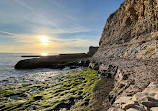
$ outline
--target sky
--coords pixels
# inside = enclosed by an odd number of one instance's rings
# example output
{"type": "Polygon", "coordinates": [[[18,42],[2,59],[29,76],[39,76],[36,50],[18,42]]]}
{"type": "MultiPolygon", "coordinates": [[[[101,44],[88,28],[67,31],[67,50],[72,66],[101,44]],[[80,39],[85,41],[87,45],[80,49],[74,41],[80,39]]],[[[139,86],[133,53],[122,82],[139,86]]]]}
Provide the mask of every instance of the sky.
{"type": "Polygon", "coordinates": [[[101,36],[103,28],[104,28],[106,21],[110,14],[116,11],[124,0],[0,0],[0,53],[62,53],[83,52],[87,52],[89,46],[98,46],[99,40],[101,36]]]}

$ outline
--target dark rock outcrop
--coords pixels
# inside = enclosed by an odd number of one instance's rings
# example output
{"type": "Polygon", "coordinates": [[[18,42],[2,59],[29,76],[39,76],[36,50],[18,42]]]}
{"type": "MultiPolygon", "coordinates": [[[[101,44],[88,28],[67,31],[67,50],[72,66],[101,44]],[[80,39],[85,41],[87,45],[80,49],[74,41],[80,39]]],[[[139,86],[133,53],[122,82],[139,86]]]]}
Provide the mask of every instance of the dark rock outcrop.
{"type": "Polygon", "coordinates": [[[97,51],[99,47],[95,47],[91,46],[89,48],[89,52],[86,54],[93,56],[97,51]]]}
{"type": "MultiPolygon", "coordinates": [[[[62,55],[43,57],[31,59],[22,60],[18,62],[15,66],[15,69],[29,69],[44,68],[60,69],[71,66],[73,68],[77,66],[81,66],[79,65],[83,64],[78,61],[80,61],[85,59],[91,56],[88,55],[86,54],[69,54],[65,55],[62,55]]],[[[84,64],[82,65],[86,65],[86,63],[83,63],[84,64]]]]}
{"type": "MultiPolygon", "coordinates": [[[[128,96],[132,97],[139,92],[142,92],[152,81],[156,86],[158,83],[158,39],[157,41],[158,35],[158,0],[126,0],[115,13],[111,14],[107,21],[107,22],[103,30],[102,36],[100,40],[99,45],[100,45],[98,50],[91,59],[94,63],[89,66],[91,67],[95,67],[97,63],[103,63],[99,67],[99,71],[103,77],[110,77],[114,78],[115,82],[115,86],[113,90],[110,94],[110,100],[114,107],[108,111],[123,110],[127,110],[134,107],[125,106],[127,107],[122,109],[122,106],[117,106],[117,104],[113,104],[118,100],[123,97],[128,97],[128,96]]],[[[139,106],[139,104],[132,103],[130,104],[138,105],[138,108],[134,108],[136,110],[140,109],[147,110],[151,109],[145,105],[139,106]]],[[[124,99],[125,104],[127,99],[124,99]]],[[[146,102],[142,104],[147,104],[146,102]]],[[[134,101],[137,102],[139,101],[134,101]]]]}
{"type": "Polygon", "coordinates": [[[40,58],[27,59],[19,61],[15,66],[15,69],[29,69],[44,68],[61,69],[66,67],[70,67],[71,69],[76,68],[79,66],[83,66],[88,67],[90,62],[87,58],[91,57],[95,54],[99,47],[95,47],[91,46],[89,48],[89,52],[85,53],[75,53],[61,54],[54,56],[47,56],[45,57],[37,55],[26,55],[21,57],[38,57],[40,58]]]}

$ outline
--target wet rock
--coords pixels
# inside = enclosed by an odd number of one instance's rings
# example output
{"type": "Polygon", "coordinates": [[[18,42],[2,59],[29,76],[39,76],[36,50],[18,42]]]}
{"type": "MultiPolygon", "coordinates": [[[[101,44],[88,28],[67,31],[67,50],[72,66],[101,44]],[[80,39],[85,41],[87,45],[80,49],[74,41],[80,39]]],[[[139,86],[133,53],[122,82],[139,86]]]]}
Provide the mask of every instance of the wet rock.
{"type": "Polygon", "coordinates": [[[81,62],[82,64],[82,66],[87,67],[89,66],[90,60],[85,60],[81,62]]]}
{"type": "MultiPolygon", "coordinates": [[[[69,54],[61,55],[53,56],[43,57],[31,59],[22,60],[18,62],[15,66],[15,69],[29,69],[44,68],[49,68],[56,69],[60,68],[61,69],[67,66],[71,66],[74,65],[78,66],[79,65],[78,61],[90,57],[90,56],[86,54],[82,54],[83,53],[79,54],[69,54]]],[[[89,64],[89,60],[85,60],[83,64],[83,65],[87,67],[89,64]]]]}
{"type": "Polygon", "coordinates": [[[38,100],[42,99],[42,96],[34,96],[33,98],[34,100],[38,100]]]}
{"type": "Polygon", "coordinates": [[[101,64],[102,63],[95,63],[93,69],[95,70],[99,70],[99,68],[101,64]]]}
{"type": "Polygon", "coordinates": [[[2,80],[2,82],[8,82],[10,80],[2,80]]]}

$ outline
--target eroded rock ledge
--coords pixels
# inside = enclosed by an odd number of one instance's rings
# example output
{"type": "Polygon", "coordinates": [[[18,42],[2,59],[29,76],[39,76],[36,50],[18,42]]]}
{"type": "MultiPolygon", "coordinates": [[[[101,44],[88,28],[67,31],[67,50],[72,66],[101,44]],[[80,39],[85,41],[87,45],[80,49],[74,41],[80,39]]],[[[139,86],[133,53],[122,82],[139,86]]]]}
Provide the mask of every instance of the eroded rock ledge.
{"type": "Polygon", "coordinates": [[[128,111],[133,110],[129,108],[132,108],[136,110],[134,111],[141,111],[140,108],[143,111],[150,109],[154,107],[158,107],[158,100],[155,95],[158,93],[158,86],[157,88],[158,82],[158,74],[157,76],[158,69],[154,69],[158,67],[158,60],[149,61],[147,60],[142,61],[134,60],[118,59],[116,60],[108,58],[110,59],[105,61],[107,62],[101,63],[103,62],[96,62],[92,61],[89,65],[89,67],[94,69],[97,70],[100,75],[101,78],[113,78],[115,82],[114,85],[114,89],[109,94],[109,100],[108,100],[111,104],[112,108],[109,109],[109,111],[114,111],[121,110],[123,111],[128,109],[130,110],[128,111]],[[149,102],[154,105],[149,106],[145,105],[146,104],[142,105],[139,100],[133,100],[132,97],[133,99],[135,95],[139,95],[141,97],[139,98],[144,98],[144,96],[149,99],[147,99],[142,102],[149,102]],[[127,100],[131,101],[134,103],[128,103],[127,100]],[[147,97],[151,97],[150,99],[147,97]],[[141,95],[138,94],[143,94],[141,95]],[[152,96],[149,95],[154,95],[152,96]]]}
{"type": "Polygon", "coordinates": [[[132,96],[122,96],[118,98],[117,99],[114,103],[112,109],[111,107],[108,111],[118,110],[123,111],[123,110],[130,111],[157,111],[158,109],[158,85],[152,82],[141,92],[138,92],[132,96]]]}

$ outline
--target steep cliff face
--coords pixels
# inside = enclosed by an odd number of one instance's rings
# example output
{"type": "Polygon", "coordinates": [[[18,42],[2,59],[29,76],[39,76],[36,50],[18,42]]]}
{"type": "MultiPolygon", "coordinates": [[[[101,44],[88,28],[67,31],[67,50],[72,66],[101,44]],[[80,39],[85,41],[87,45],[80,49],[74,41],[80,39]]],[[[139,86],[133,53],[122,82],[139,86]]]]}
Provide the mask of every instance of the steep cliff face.
{"type": "MultiPolygon", "coordinates": [[[[115,13],[111,14],[107,21],[107,22],[103,30],[102,36],[99,43],[100,47],[100,49],[99,53],[103,51],[106,52],[105,50],[110,47],[110,49],[117,50],[121,50],[121,52],[119,51],[117,55],[113,53],[111,53],[117,56],[126,57],[130,58],[129,57],[129,56],[133,58],[142,58],[146,59],[151,58],[156,58],[158,54],[157,48],[158,46],[158,42],[157,44],[158,38],[158,1],[156,0],[126,0],[115,13]]],[[[105,54],[106,53],[102,54],[105,55],[105,54]]],[[[111,56],[110,54],[109,57],[111,56]]]]}
{"type": "Polygon", "coordinates": [[[155,35],[154,37],[153,33],[158,31],[158,1],[156,0],[126,0],[115,13],[111,14],[109,18],[108,19],[103,31],[102,37],[100,40],[100,45],[120,44],[128,42],[136,42],[144,40],[150,40],[155,38],[157,36],[155,35]],[[151,33],[150,36],[153,36],[151,37],[145,35],[148,34],[151,33]]]}
{"type": "MultiPolygon", "coordinates": [[[[134,110],[142,111],[146,110],[150,110],[154,107],[158,107],[158,100],[156,97],[155,101],[157,101],[153,106],[147,106],[141,103],[137,100],[131,100],[134,102],[128,104],[126,99],[120,100],[120,98],[124,98],[129,97],[131,98],[139,92],[140,93],[147,88],[148,84],[153,84],[153,86],[158,86],[158,0],[126,0],[115,13],[111,14],[107,21],[102,34],[99,44],[99,49],[92,58],[92,62],[99,64],[98,68],[102,76],[113,77],[115,80],[114,90],[110,94],[110,100],[113,106],[109,111],[122,110],[127,110],[131,108],[134,110]],[[123,108],[122,104],[123,105],[127,105],[127,107],[123,108]],[[116,69],[113,71],[113,67],[116,69]],[[120,103],[116,102],[120,101],[120,103]],[[139,103],[141,104],[134,104],[139,103]]],[[[145,101],[143,98],[143,102],[152,102],[146,99],[145,101]]],[[[153,97],[149,96],[154,100],[154,95],[153,97]]],[[[153,93],[157,94],[158,92],[153,93]]]]}

